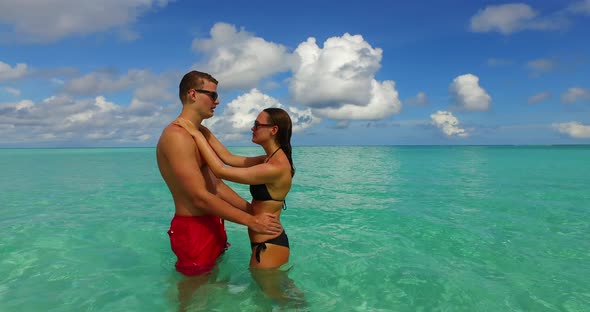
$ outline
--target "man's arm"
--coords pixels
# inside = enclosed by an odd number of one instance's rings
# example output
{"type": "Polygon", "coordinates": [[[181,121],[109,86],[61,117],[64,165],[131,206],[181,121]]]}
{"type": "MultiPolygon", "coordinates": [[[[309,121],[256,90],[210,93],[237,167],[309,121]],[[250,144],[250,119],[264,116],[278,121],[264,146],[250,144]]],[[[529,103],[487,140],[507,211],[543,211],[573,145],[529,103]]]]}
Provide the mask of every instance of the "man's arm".
{"type": "Polygon", "coordinates": [[[260,216],[253,216],[232,206],[214,194],[207,190],[205,180],[197,162],[195,144],[191,137],[183,130],[179,128],[167,133],[166,143],[161,146],[168,160],[173,173],[176,177],[182,192],[184,193],[189,200],[191,205],[198,207],[204,212],[218,216],[229,221],[245,225],[253,230],[257,232],[269,234],[278,234],[282,231],[282,227],[274,215],[268,214],[260,216]]]}
{"type": "Polygon", "coordinates": [[[233,206],[248,213],[252,214],[252,208],[250,203],[238,194],[230,187],[219,178],[215,177],[217,181],[217,193],[220,197],[220,198],[224,200],[233,206]]]}

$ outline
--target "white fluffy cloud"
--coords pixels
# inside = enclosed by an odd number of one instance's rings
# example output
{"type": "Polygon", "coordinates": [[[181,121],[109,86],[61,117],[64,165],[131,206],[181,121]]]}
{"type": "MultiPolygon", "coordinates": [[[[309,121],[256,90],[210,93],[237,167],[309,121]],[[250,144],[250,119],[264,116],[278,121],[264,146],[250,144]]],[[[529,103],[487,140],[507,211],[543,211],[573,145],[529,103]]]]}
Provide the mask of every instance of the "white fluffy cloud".
{"type": "Polygon", "coordinates": [[[158,110],[162,102],[169,103],[173,103],[177,98],[175,86],[178,82],[178,74],[168,75],[157,75],[147,70],[140,70],[132,69],[122,75],[118,75],[114,72],[104,71],[93,72],[80,77],[74,78],[64,83],[63,90],[66,94],[76,96],[80,95],[89,96],[96,96],[121,91],[129,91],[133,90],[133,97],[129,104],[129,111],[140,116],[150,115],[153,111],[158,110]]]}
{"type": "Polygon", "coordinates": [[[74,35],[84,35],[116,28],[126,32],[125,28],[151,9],[164,7],[168,4],[169,0],[104,0],[100,1],[88,0],[54,0],[50,1],[42,0],[2,0],[0,4],[0,24],[6,24],[13,28],[13,40],[17,41],[40,42],[50,42],[74,35]]]}
{"type": "Polygon", "coordinates": [[[108,145],[129,144],[141,144],[149,140],[152,145],[167,122],[171,121],[175,117],[169,108],[158,107],[148,115],[136,114],[130,106],[116,104],[101,96],[90,99],[78,99],[63,95],[50,97],[40,102],[25,100],[13,103],[0,103],[0,144],[35,143],[51,142],[55,144],[65,143],[80,146],[104,143],[108,145]]]}
{"type": "Polygon", "coordinates": [[[553,125],[554,129],[561,133],[569,136],[575,138],[583,139],[590,138],[590,125],[585,125],[578,122],[569,122],[565,123],[558,123],[553,125]]]}
{"type": "Polygon", "coordinates": [[[472,17],[470,23],[470,29],[475,32],[481,32],[498,31],[502,33],[507,34],[524,29],[528,23],[532,21],[536,16],[537,14],[529,5],[518,3],[513,4],[495,5],[488,6],[472,17]]]}
{"type": "Polygon", "coordinates": [[[337,119],[381,119],[390,115],[398,113],[401,109],[401,104],[393,81],[378,82],[374,78],[375,74],[380,68],[382,49],[372,47],[359,35],[351,35],[347,33],[340,37],[327,38],[322,49],[317,45],[315,38],[310,38],[305,42],[301,43],[295,50],[298,60],[293,70],[294,74],[290,81],[290,91],[295,101],[312,108],[321,116],[337,119]]]}
{"type": "Polygon", "coordinates": [[[255,87],[263,79],[276,73],[289,70],[292,65],[292,57],[285,46],[267,41],[243,30],[237,31],[234,25],[223,23],[216,23],[210,31],[211,39],[194,39],[193,44],[193,50],[205,54],[209,60],[204,64],[194,66],[210,73],[219,81],[222,88],[234,88],[249,89],[255,87]]]}
{"type": "Polygon", "coordinates": [[[561,101],[564,103],[570,104],[575,102],[589,100],[590,98],[590,90],[580,87],[574,87],[570,88],[565,92],[561,95],[561,101]]]}
{"type": "Polygon", "coordinates": [[[314,112],[326,117],[339,120],[380,120],[387,116],[398,113],[401,108],[401,103],[393,81],[386,81],[382,83],[372,80],[371,85],[369,101],[367,105],[360,105],[344,103],[337,107],[331,107],[315,108],[314,112]]]}
{"type": "MultiPolygon", "coordinates": [[[[177,96],[178,74],[156,75],[146,70],[131,70],[121,75],[109,72],[94,72],[65,82],[61,93],[38,102],[27,100],[8,103],[0,103],[0,145],[38,144],[51,146],[70,145],[76,146],[95,145],[115,146],[120,145],[154,145],[164,127],[177,116],[181,109],[177,96]],[[102,94],[116,91],[132,93],[134,97],[124,103],[114,103],[102,94]],[[93,94],[92,98],[80,97],[93,94]]],[[[259,112],[268,107],[280,107],[288,111],[292,119],[294,133],[319,123],[320,119],[312,114],[311,108],[301,108],[281,104],[277,99],[262,93],[255,88],[250,91],[238,97],[227,105],[222,115],[207,122],[213,124],[217,135],[223,139],[243,140],[259,112]]]]}
{"type": "Polygon", "coordinates": [[[509,3],[511,4],[492,5],[487,6],[471,17],[470,24],[470,30],[474,32],[488,32],[497,31],[503,34],[509,34],[520,31],[530,29],[540,30],[555,29],[562,29],[568,25],[568,20],[561,15],[549,16],[541,16],[533,9],[529,5],[521,3],[509,3]]]}
{"type": "Polygon", "coordinates": [[[301,109],[291,106],[287,106],[280,103],[277,99],[263,93],[256,89],[252,89],[247,93],[240,96],[228,103],[221,115],[217,115],[209,120],[205,120],[204,124],[212,129],[221,139],[230,140],[242,140],[245,136],[250,134],[250,130],[255,119],[262,110],[269,107],[276,107],[284,109],[288,112],[293,124],[293,132],[298,132],[317,123],[321,120],[314,116],[309,108],[301,109]]]}
{"type": "Polygon", "coordinates": [[[21,78],[25,76],[28,72],[28,68],[27,64],[21,63],[15,65],[14,67],[8,64],[1,61],[0,62],[0,81],[7,80],[13,80],[21,78]]]}
{"type": "Polygon", "coordinates": [[[372,120],[381,119],[401,111],[401,103],[393,81],[375,81],[375,74],[380,68],[382,49],[372,47],[359,35],[345,34],[341,37],[331,37],[326,40],[323,47],[318,46],[314,38],[310,38],[298,46],[293,53],[289,53],[285,46],[266,41],[242,29],[238,31],[235,26],[224,23],[217,23],[210,30],[210,39],[197,38],[193,42],[193,50],[204,55],[206,59],[200,64],[196,64],[195,67],[210,73],[219,80],[221,89],[251,89],[261,85],[272,86],[274,81],[263,81],[280,72],[293,71],[293,76],[288,79],[290,93],[294,102],[311,108],[317,116],[339,119],[365,119],[372,120]]]}
{"type": "Polygon", "coordinates": [[[455,136],[462,137],[467,137],[468,135],[465,129],[461,128],[459,124],[459,120],[450,112],[446,111],[438,111],[435,113],[430,115],[431,120],[432,124],[441,130],[446,136],[451,137],[455,136]]]}
{"type": "Polygon", "coordinates": [[[129,70],[126,74],[119,76],[112,72],[103,71],[93,72],[80,77],[69,80],[64,86],[64,91],[72,94],[85,95],[95,95],[123,90],[139,84],[148,82],[154,77],[148,71],[142,70],[129,70]]]}
{"type": "Polygon", "coordinates": [[[477,76],[470,74],[466,74],[457,77],[454,79],[449,88],[456,105],[461,108],[470,111],[487,111],[491,105],[492,99],[490,95],[479,85],[479,79],[477,76]]]}
{"type": "Polygon", "coordinates": [[[551,97],[551,93],[546,91],[534,95],[528,98],[528,103],[531,104],[535,104],[543,101],[551,97]]]}

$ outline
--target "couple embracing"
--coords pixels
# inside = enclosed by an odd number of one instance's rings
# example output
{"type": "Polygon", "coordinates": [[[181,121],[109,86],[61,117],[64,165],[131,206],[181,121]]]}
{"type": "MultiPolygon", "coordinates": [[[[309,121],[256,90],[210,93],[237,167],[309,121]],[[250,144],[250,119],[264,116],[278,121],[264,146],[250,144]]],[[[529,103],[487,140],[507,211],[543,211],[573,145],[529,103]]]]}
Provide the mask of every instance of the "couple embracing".
{"type": "Polygon", "coordinates": [[[224,224],[226,220],[247,226],[251,244],[250,267],[258,269],[276,268],[288,262],[290,252],[288,238],[279,220],[281,212],[286,206],[285,199],[290,189],[294,172],[290,142],[292,130],[291,120],[287,112],[279,108],[267,108],[258,115],[252,127],[252,141],[264,149],[265,155],[253,157],[234,155],[206,128],[200,124],[205,119],[212,117],[218,103],[217,80],[207,73],[191,71],[182,78],[179,87],[179,96],[182,103],[182,110],[178,118],[164,129],[156,148],[158,167],[174,199],[175,213],[168,232],[172,250],[177,257],[176,270],[187,276],[207,275],[215,266],[216,260],[229,246],[224,224]],[[226,180],[250,185],[251,203],[242,198],[221,180],[226,180]]]}

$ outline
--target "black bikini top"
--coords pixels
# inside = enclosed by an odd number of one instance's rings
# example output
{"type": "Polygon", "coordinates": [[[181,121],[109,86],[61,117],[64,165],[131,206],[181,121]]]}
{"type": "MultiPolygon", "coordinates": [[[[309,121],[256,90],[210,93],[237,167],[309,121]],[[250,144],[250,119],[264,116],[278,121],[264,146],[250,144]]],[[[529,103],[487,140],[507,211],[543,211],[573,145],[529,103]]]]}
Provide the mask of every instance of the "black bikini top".
{"type": "Polygon", "coordinates": [[[250,193],[253,199],[263,201],[271,200],[280,201],[285,201],[283,200],[279,200],[273,199],[269,193],[267,188],[265,184],[261,184],[257,185],[250,185],[249,190],[250,188],[250,193]]]}
{"type": "MultiPolygon", "coordinates": [[[[285,200],[283,200],[273,199],[269,192],[267,187],[266,184],[260,184],[258,185],[250,185],[249,187],[250,193],[252,197],[254,200],[265,201],[271,200],[285,202],[285,200]]],[[[266,162],[271,158],[273,157],[276,152],[281,148],[279,147],[278,149],[269,156],[265,162],[266,162]]],[[[284,205],[284,210],[286,207],[286,205],[284,205]]]]}

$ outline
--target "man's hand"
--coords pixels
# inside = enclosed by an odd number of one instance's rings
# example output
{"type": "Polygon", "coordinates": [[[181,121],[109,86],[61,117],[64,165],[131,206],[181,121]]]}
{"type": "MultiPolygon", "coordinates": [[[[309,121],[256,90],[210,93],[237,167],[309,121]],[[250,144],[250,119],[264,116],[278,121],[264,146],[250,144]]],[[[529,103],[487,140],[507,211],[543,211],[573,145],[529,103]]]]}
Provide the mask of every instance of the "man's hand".
{"type": "Polygon", "coordinates": [[[280,234],[283,230],[283,228],[276,216],[270,213],[264,213],[264,214],[253,216],[254,220],[250,226],[249,224],[249,228],[256,232],[263,234],[276,235],[280,234]]]}

